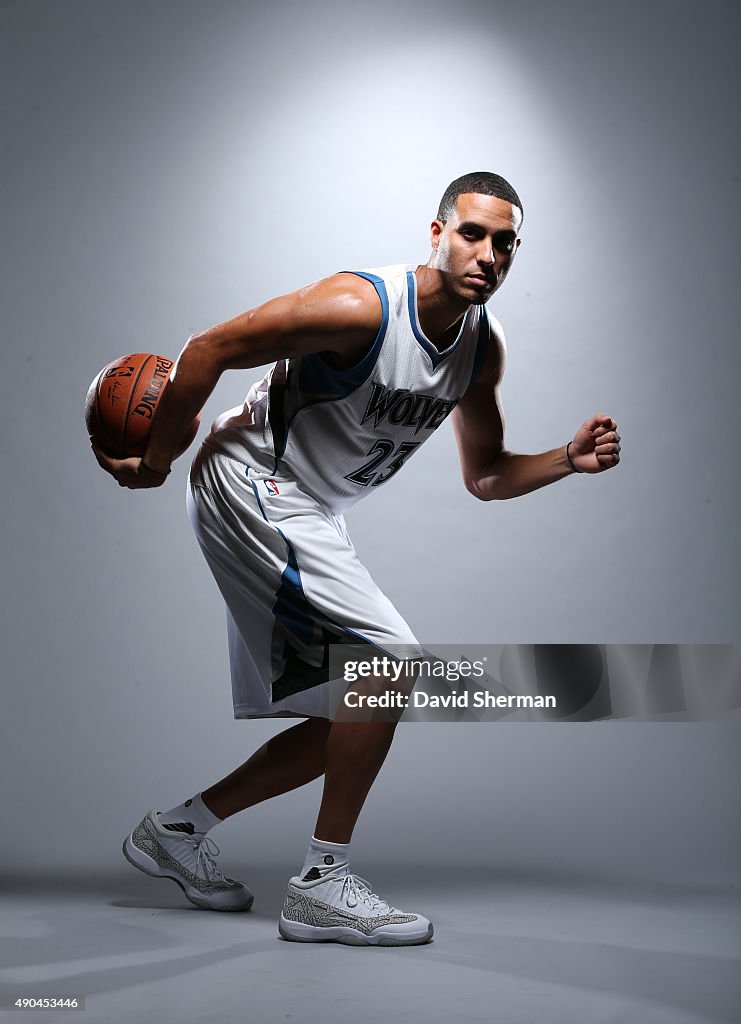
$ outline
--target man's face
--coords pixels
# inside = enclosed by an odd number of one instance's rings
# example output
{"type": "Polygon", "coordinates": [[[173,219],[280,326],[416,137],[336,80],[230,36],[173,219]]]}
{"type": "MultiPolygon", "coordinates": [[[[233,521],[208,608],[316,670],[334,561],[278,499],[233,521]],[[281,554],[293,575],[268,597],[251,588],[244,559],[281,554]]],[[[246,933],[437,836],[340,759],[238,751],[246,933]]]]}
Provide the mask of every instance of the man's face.
{"type": "Polygon", "coordinates": [[[475,193],[466,193],[458,197],[454,210],[446,222],[434,221],[431,230],[433,252],[430,266],[442,271],[448,290],[470,304],[484,304],[503,283],[509,270],[520,242],[517,234],[523,218],[519,208],[502,199],[475,193]]]}

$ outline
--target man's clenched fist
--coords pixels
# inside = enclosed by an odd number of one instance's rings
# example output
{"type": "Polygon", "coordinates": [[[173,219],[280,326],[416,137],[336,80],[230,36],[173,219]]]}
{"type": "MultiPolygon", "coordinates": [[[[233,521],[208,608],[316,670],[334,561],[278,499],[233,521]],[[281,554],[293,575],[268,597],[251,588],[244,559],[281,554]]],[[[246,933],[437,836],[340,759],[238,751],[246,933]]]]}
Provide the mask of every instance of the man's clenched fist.
{"type": "Polygon", "coordinates": [[[598,473],[617,465],[620,460],[620,436],[617,430],[617,424],[610,416],[599,414],[587,421],[581,426],[570,443],[568,453],[577,471],[585,473],[598,473]]]}

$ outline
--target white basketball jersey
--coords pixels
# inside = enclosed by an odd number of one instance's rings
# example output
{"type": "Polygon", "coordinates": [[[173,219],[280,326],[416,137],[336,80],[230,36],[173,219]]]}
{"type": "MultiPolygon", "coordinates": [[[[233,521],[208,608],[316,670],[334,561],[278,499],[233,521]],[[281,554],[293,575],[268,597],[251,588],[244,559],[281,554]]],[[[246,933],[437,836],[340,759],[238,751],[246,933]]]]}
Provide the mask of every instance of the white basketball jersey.
{"type": "Polygon", "coordinates": [[[365,271],[351,271],[373,283],[382,303],[382,323],[372,347],[356,365],[342,371],[333,368],[322,353],[278,360],[262,381],[252,386],[243,405],[218,416],[205,443],[264,473],[293,479],[335,514],[342,514],[350,505],[391,478],[450,413],[482,368],[489,337],[489,325],[484,306],[471,306],[464,317],[456,340],[440,352],[422,332],[418,318],[416,280],[413,265],[397,265],[365,271]]]}

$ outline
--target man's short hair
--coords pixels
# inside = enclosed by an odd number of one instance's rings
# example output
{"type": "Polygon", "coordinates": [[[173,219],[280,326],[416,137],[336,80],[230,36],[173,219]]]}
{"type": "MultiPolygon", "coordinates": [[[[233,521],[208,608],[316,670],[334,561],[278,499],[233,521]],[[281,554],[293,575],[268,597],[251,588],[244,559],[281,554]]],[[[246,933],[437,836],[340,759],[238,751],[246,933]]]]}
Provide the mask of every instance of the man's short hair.
{"type": "Polygon", "coordinates": [[[446,189],[441,200],[436,218],[443,222],[447,221],[454,209],[459,194],[474,193],[491,196],[502,199],[519,208],[524,217],[523,206],[515,190],[509,182],[499,175],[484,171],[479,171],[466,174],[454,180],[446,189]]]}

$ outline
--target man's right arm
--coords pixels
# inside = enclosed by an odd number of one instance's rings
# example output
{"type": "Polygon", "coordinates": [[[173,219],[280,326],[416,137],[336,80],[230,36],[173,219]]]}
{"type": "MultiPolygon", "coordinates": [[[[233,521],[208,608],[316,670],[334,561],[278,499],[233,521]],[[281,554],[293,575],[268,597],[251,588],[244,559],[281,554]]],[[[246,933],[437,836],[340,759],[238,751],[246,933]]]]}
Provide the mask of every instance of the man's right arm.
{"type": "Polygon", "coordinates": [[[343,272],[287,295],[279,297],[201,333],[191,336],[179,356],[157,410],[144,459],[113,460],[94,449],[100,465],[115,477],[121,485],[135,488],[156,486],[163,482],[186,428],[200,411],[225,370],[255,367],[273,362],[277,359],[323,351],[361,357],[375,339],[382,320],[381,302],[371,281],[343,272]]]}

